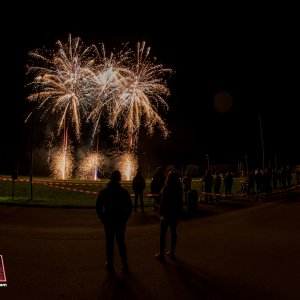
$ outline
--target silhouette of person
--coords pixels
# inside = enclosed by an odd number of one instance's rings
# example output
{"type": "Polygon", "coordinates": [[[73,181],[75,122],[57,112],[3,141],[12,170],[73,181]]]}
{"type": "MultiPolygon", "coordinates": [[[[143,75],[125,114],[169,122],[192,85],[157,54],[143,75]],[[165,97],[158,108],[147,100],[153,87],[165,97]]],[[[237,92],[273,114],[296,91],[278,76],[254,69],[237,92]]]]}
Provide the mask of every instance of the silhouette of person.
{"type": "Polygon", "coordinates": [[[157,195],[153,196],[154,202],[154,211],[158,212],[159,211],[160,199],[160,193],[165,182],[166,178],[162,170],[162,167],[158,167],[157,170],[152,179],[151,182],[150,186],[151,194],[155,194],[157,195]]]}
{"type": "Polygon", "coordinates": [[[255,194],[255,174],[254,170],[250,170],[248,177],[248,195],[251,196],[255,194]]]}
{"type": "Polygon", "coordinates": [[[287,167],[285,166],[281,168],[280,175],[280,180],[282,188],[285,190],[287,189],[287,167]]]}
{"type": "Polygon", "coordinates": [[[220,190],[221,188],[222,179],[219,173],[219,171],[216,171],[215,176],[216,174],[214,182],[214,191],[215,195],[216,203],[219,203],[221,198],[220,190]]]}
{"type": "Polygon", "coordinates": [[[187,206],[188,202],[188,193],[191,191],[192,187],[192,177],[189,172],[187,172],[185,177],[182,180],[184,196],[185,203],[187,206]]]}
{"type": "Polygon", "coordinates": [[[274,168],[272,172],[272,179],[273,189],[277,189],[278,185],[278,181],[279,177],[278,169],[276,168],[274,168]]]}
{"type": "Polygon", "coordinates": [[[137,208],[138,199],[140,200],[141,210],[143,213],[144,211],[144,205],[143,196],[144,190],[146,186],[146,182],[144,176],[143,178],[142,173],[140,169],[138,169],[136,174],[132,181],[132,188],[134,192],[135,196],[134,205],[134,209],[136,212],[137,208]]]}
{"type": "Polygon", "coordinates": [[[104,227],[106,242],[106,266],[107,270],[113,272],[114,268],[114,242],[116,238],[122,265],[122,269],[125,271],[128,269],[127,252],[125,241],[126,224],[132,212],[132,203],[129,191],[121,186],[121,174],[117,169],[111,173],[110,180],[106,187],[99,192],[96,203],[96,211],[104,227]]]}
{"type": "Polygon", "coordinates": [[[287,169],[286,173],[287,183],[287,188],[290,193],[290,190],[292,186],[292,168],[289,166],[287,166],[286,171],[287,169]]]}
{"type": "Polygon", "coordinates": [[[270,168],[266,168],[263,174],[263,190],[265,193],[267,198],[270,199],[272,194],[272,172],[270,168]]]}
{"type": "Polygon", "coordinates": [[[295,172],[296,176],[297,185],[299,185],[300,183],[300,167],[297,167],[295,172]]]}
{"type": "Polygon", "coordinates": [[[171,240],[171,245],[170,250],[167,251],[167,255],[172,259],[176,259],[175,254],[175,250],[177,242],[177,223],[183,208],[183,190],[181,181],[179,176],[177,172],[170,171],[161,192],[161,202],[159,211],[160,219],[160,250],[155,254],[155,258],[160,261],[164,261],[164,255],[166,244],[166,237],[168,229],[170,226],[171,240]]]}
{"type": "Polygon", "coordinates": [[[255,175],[256,192],[256,199],[262,199],[262,195],[263,179],[263,175],[262,170],[258,169],[255,175]]]}
{"type": "Polygon", "coordinates": [[[214,178],[211,174],[211,171],[209,170],[207,170],[205,176],[203,177],[204,185],[205,199],[205,203],[207,203],[209,199],[210,201],[211,203],[212,201],[212,188],[214,184],[214,178]]]}
{"type": "Polygon", "coordinates": [[[224,181],[225,187],[225,191],[226,199],[230,197],[231,197],[232,192],[233,180],[233,176],[231,172],[229,171],[228,171],[225,176],[224,181]]]}

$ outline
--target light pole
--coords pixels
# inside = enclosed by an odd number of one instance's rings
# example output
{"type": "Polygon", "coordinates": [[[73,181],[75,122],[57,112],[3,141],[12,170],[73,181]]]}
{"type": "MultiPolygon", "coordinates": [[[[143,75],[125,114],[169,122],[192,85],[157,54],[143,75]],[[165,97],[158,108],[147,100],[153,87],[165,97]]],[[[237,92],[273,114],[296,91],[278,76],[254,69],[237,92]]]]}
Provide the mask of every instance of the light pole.
{"type": "Polygon", "coordinates": [[[207,169],[209,172],[210,167],[209,156],[207,153],[206,157],[207,161],[207,169]]]}
{"type": "Polygon", "coordinates": [[[32,128],[32,132],[31,149],[31,154],[30,159],[31,163],[30,170],[30,200],[34,199],[33,198],[33,182],[32,184],[33,178],[33,158],[34,140],[34,135],[36,120],[36,116],[37,104],[34,109],[34,118],[32,128]]]}
{"type": "Polygon", "coordinates": [[[247,179],[249,175],[248,162],[248,158],[246,154],[245,157],[246,165],[247,175],[247,179]]]}
{"type": "Polygon", "coordinates": [[[142,153],[144,154],[144,164],[145,176],[145,178],[147,174],[147,170],[146,157],[146,152],[142,153]]]}
{"type": "Polygon", "coordinates": [[[32,130],[31,150],[30,163],[30,180],[29,178],[30,184],[30,200],[34,199],[33,198],[33,157],[34,143],[34,139],[35,133],[34,135],[36,122],[37,109],[40,96],[40,86],[42,82],[42,76],[38,76],[36,79],[38,83],[38,93],[36,103],[34,110],[32,130]]]}
{"type": "Polygon", "coordinates": [[[263,138],[262,127],[260,113],[258,113],[260,128],[261,141],[262,149],[262,167],[264,171],[265,164],[265,160],[264,145],[263,138]]]}

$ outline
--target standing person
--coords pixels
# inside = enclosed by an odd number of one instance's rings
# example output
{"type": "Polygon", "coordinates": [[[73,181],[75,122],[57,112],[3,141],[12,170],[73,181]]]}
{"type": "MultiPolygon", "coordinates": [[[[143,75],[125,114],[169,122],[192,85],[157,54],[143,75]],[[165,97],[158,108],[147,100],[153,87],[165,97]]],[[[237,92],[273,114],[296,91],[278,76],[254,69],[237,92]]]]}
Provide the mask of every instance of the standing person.
{"type": "Polygon", "coordinates": [[[256,200],[260,199],[260,200],[262,199],[262,195],[263,179],[263,174],[262,170],[258,169],[255,175],[256,192],[256,200]]]}
{"type": "Polygon", "coordinates": [[[248,177],[248,196],[250,197],[254,195],[255,193],[255,174],[254,170],[250,170],[248,177]]]}
{"type": "Polygon", "coordinates": [[[270,168],[266,168],[263,175],[263,187],[265,194],[266,192],[266,197],[270,199],[272,194],[272,172],[270,168]]]}
{"type": "Polygon", "coordinates": [[[186,206],[188,203],[188,194],[192,189],[192,177],[189,172],[187,172],[185,177],[182,180],[184,196],[185,204],[186,206]]]}
{"type": "Polygon", "coordinates": [[[287,167],[285,166],[281,168],[280,175],[280,179],[283,190],[286,190],[287,188],[287,167]]]}
{"type": "Polygon", "coordinates": [[[168,228],[170,227],[171,239],[171,247],[167,254],[171,259],[175,259],[175,250],[177,242],[177,222],[183,207],[183,190],[181,181],[179,175],[173,171],[169,171],[168,175],[162,190],[161,195],[161,202],[159,211],[160,219],[160,251],[155,254],[155,258],[160,261],[164,261],[164,255],[166,244],[166,237],[168,228]]]}
{"type": "Polygon", "coordinates": [[[295,172],[296,174],[297,185],[299,185],[300,183],[300,167],[297,167],[295,172]]]}
{"type": "Polygon", "coordinates": [[[231,197],[232,192],[233,180],[233,176],[231,172],[229,170],[226,174],[225,179],[224,177],[225,191],[226,199],[231,197]]]}
{"type": "Polygon", "coordinates": [[[208,203],[208,199],[211,203],[212,201],[212,188],[214,184],[214,178],[211,174],[211,170],[210,172],[209,168],[206,172],[205,176],[203,177],[204,187],[205,199],[205,203],[208,203]]]}
{"type": "Polygon", "coordinates": [[[275,167],[272,171],[272,185],[273,189],[277,189],[278,185],[278,181],[279,177],[278,169],[276,168],[275,167]]]}
{"type": "Polygon", "coordinates": [[[214,190],[216,202],[218,204],[220,202],[221,196],[220,191],[221,187],[222,179],[219,173],[219,171],[216,171],[215,176],[216,174],[214,182],[214,190]]]}
{"type": "Polygon", "coordinates": [[[146,186],[146,182],[144,177],[143,177],[140,169],[138,169],[136,174],[132,181],[132,188],[134,192],[135,196],[134,207],[134,211],[137,211],[137,207],[138,199],[140,199],[141,209],[142,212],[144,212],[144,205],[143,196],[144,190],[146,186]]]}
{"type": "Polygon", "coordinates": [[[288,165],[286,169],[287,170],[286,174],[287,182],[287,188],[289,192],[290,192],[290,191],[292,184],[292,168],[288,165]]]}
{"type": "Polygon", "coordinates": [[[159,211],[160,199],[160,193],[165,182],[166,178],[162,170],[162,167],[158,167],[156,172],[153,177],[151,181],[150,190],[151,188],[151,194],[155,194],[155,196],[153,196],[154,202],[154,211],[158,212],[159,211]]]}
{"type": "Polygon", "coordinates": [[[127,222],[132,212],[132,203],[129,191],[121,186],[121,174],[118,170],[111,172],[110,181],[107,185],[107,187],[101,190],[98,195],[96,203],[96,211],[104,227],[106,242],[106,266],[107,270],[113,272],[114,268],[113,264],[114,262],[114,244],[115,238],[117,243],[121,260],[123,270],[127,271],[128,267],[127,256],[127,251],[125,241],[125,231],[127,222]]]}

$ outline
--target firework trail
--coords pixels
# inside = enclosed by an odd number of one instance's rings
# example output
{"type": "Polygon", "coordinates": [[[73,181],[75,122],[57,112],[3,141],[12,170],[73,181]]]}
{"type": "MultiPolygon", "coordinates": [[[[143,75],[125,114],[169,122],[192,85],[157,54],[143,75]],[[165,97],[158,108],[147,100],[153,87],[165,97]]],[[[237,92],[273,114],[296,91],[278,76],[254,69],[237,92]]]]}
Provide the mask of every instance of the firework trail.
{"type": "MultiPolygon", "coordinates": [[[[127,169],[137,168],[136,158],[133,153],[137,146],[139,132],[141,125],[145,127],[148,134],[152,135],[157,125],[165,139],[169,134],[164,121],[159,114],[160,109],[168,110],[168,105],[164,99],[171,94],[166,85],[165,75],[172,73],[171,69],[164,68],[161,64],[156,64],[154,59],[149,58],[150,47],[146,47],[145,42],[137,43],[137,49],[135,53],[125,45],[121,51],[107,54],[103,43],[99,51],[95,45],[86,48],[79,38],[72,39],[71,33],[66,44],[57,41],[57,50],[49,52],[40,50],[30,52],[29,57],[33,60],[27,67],[27,74],[34,78],[29,84],[34,90],[27,98],[30,102],[36,102],[36,109],[42,112],[41,118],[50,114],[54,116],[57,124],[57,134],[63,133],[63,145],[56,153],[57,159],[61,163],[55,162],[56,158],[52,155],[50,167],[54,177],[68,178],[70,171],[73,167],[67,167],[68,163],[74,163],[70,157],[71,153],[68,147],[68,127],[75,131],[76,140],[80,140],[82,118],[92,123],[93,128],[92,135],[92,141],[100,130],[100,124],[102,120],[107,122],[109,127],[116,131],[119,145],[127,150],[119,162],[122,166],[127,164],[127,169]],[[56,165],[64,165],[65,170],[57,171],[56,165]],[[65,155],[63,162],[59,160],[60,155],[65,155]]],[[[123,171],[123,177],[128,178],[127,172],[123,171]]],[[[95,168],[100,163],[95,162],[95,168]]]]}
{"type": "Polygon", "coordinates": [[[72,176],[74,168],[74,161],[72,153],[70,149],[71,148],[58,147],[53,149],[52,148],[49,152],[48,162],[50,167],[51,174],[50,176],[56,179],[63,179],[63,180],[72,178],[72,176]]]}
{"type": "Polygon", "coordinates": [[[129,57],[131,50],[127,48],[127,44],[123,44],[122,50],[114,54],[113,52],[107,55],[104,44],[100,43],[100,49],[97,53],[97,67],[94,76],[90,77],[89,84],[87,89],[88,91],[87,95],[92,106],[91,110],[87,116],[87,121],[92,121],[93,129],[92,140],[94,139],[96,134],[100,132],[100,126],[102,119],[109,119],[113,112],[115,105],[113,104],[117,101],[120,88],[119,86],[118,73],[121,70],[125,69],[129,62],[129,57]]]}
{"type": "Polygon", "coordinates": [[[83,155],[79,162],[79,166],[77,172],[77,177],[81,179],[84,179],[97,180],[98,174],[103,174],[104,170],[104,166],[106,162],[105,156],[101,154],[96,151],[89,151],[83,155]]]}
{"type": "Polygon", "coordinates": [[[89,105],[86,88],[89,79],[93,74],[96,51],[95,46],[85,47],[79,37],[72,39],[70,33],[67,43],[57,42],[58,47],[57,51],[44,54],[39,49],[28,53],[33,62],[37,61],[38,65],[33,64],[27,66],[27,75],[34,74],[34,79],[29,85],[33,85],[33,93],[29,95],[27,100],[37,102],[37,108],[43,112],[41,118],[50,113],[58,118],[57,125],[59,134],[63,128],[65,124],[69,124],[74,128],[77,140],[80,138],[81,120],[81,114],[85,114],[89,109],[89,105]]]}
{"type": "Polygon", "coordinates": [[[60,151],[55,154],[59,157],[51,159],[50,168],[54,177],[65,179],[69,177],[69,173],[74,170],[67,165],[74,162],[70,159],[70,152],[67,145],[68,137],[68,129],[69,125],[74,129],[76,137],[79,141],[81,126],[81,114],[85,114],[89,107],[88,97],[86,97],[86,84],[93,73],[93,68],[95,63],[94,58],[96,54],[96,50],[94,46],[88,47],[84,46],[79,37],[73,39],[69,33],[68,41],[64,44],[57,40],[57,51],[45,52],[39,49],[35,51],[29,52],[29,56],[32,60],[32,64],[27,66],[27,75],[33,75],[33,80],[29,85],[33,86],[33,93],[26,98],[30,101],[36,102],[36,109],[42,111],[41,119],[49,113],[57,118],[57,135],[63,130],[63,144],[60,151]],[[59,166],[64,169],[58,171],[59,166]]]}
{"type": "Polygon", "coordinates": [[[135,173],[136,173],[138,166],[137,158],[135,154],[132,152],[125,152],[121,153],[116,153],[115,160],[115,168],[121,172],[122,179],[128,181],[133,179],[135,173]]]}
{"type": "Polygon", "coordinates": [[[93,122],[94,129],[93,132],[93,138],[100,129],[100,123],[102,118],[107,120],[110,127],[120,133],[117,140],[122,141],[124,148],[134,149],[137,145],[139,131],[141,126],[144,125],[151,136],[153,134],[155,125],[160,128],[164,137],[168,137],[168,132],[165,124],[158,111],[161,107],[168,111],[168,105],[163,98],[170,95],[169,89],[166,87],[165,76],[168,73],[172,73],[172,69],[167,69],[160,65],[155,64],[155,59],[151,60],[149,56],[150,51],[150,47],[146,48],[144,43],[137,43],[137,50],[136,55],[132,57],[133,51],[128,48],[128,44],[123,44],[121,51],[107,55],[103,43],[98,54],[99,64],[95,73],[90,79],[89,92],[87,93],[93,102],[93,107],[87,118],[93,122]]]}
{"type": "Polygon", "coordinates": [[[137,43],[137,49],[135,58],[131,60],[131,64],[126,68],[121,68],[117,70],[116,74],[118,82],[118,92],[111,103],[111,114],[109,117],[109,123],[112,128],[116,128],[121,130],[123,136],[123,140],[127,142],[130,149],[134,149],[137,145],[139,130],[143,124],[151,136],[154,131],[156,124],[160,129],[164,138],[168,137],[168,132],[165,123],[157,111],[161,108],[168,110],[168,105],[163,97],[169,96],[170,92],[165,83],[165,75],[173,70],[164,68],[161,64],[155,64],[155,59],[151,60],[149,56],[150,51],[150,47],[145,48],[145,42],[137,43]]]}

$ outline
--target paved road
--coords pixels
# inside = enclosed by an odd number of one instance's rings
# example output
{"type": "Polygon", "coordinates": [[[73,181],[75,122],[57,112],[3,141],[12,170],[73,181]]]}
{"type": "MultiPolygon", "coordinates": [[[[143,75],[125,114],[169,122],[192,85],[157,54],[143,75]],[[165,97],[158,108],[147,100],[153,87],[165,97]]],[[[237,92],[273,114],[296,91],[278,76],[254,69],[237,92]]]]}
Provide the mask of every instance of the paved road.
{"type": "Polygon", "coordinates": [[[291,199],[264,202],[238,201],[224,202],[221,206],[199,204],[197,214],[191,215],[187,212],[178,225],[179,237],[176,262],[168,260],[163,264],[155,260],[153,255],[158,248],[159,224],[158,217],[150,208],[143,214],[139,212],[133,214],[128,224],[127,241],[129,256],[130,271],[127,275],[120,270],[118,254],[116,256],[116,274],[112,276],[107,274],[104,268],[104,236],[102,227],[93,209],[61,209],[35,208],[0,205],[0,252],[3,256],[7,274],[7,287],[0,287],[0,300],[12,300],[85,299],[89,300],[100,299],[154,299],[158,300],[181,299],[213,299],[248,300],[259,299],[292,300],[300,299],[300,234],[300,194],[295,190],[291,199]]]}

